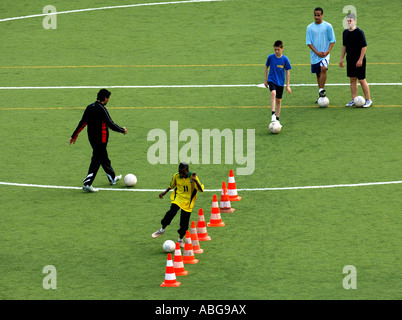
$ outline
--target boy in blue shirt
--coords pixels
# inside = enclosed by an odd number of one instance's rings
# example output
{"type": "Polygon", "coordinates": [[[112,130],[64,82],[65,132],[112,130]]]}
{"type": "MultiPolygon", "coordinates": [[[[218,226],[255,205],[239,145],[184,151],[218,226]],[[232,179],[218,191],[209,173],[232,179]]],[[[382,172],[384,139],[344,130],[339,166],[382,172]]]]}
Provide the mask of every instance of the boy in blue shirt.
{"type": "Polygon", "coordinates": [[[277,121],[279,122],[280,113],[281,109],[281,103],[285,81],[285,72],[286,74],[286,89],[289,94],[291,94],[291,90],[289,85],[290,81],[290,69],[292,68],[289,60],[286,56],[282,54],[283,48],[283,43],[280,39],[274,43],[274,47],[275,53],[268,56],[266,63],[265,70],[265,78],[264,83],[265,87],[269,87],[271,94],[271,122],[277,121]],[[269,68],[269,74],[267,73],[269,68]]]}

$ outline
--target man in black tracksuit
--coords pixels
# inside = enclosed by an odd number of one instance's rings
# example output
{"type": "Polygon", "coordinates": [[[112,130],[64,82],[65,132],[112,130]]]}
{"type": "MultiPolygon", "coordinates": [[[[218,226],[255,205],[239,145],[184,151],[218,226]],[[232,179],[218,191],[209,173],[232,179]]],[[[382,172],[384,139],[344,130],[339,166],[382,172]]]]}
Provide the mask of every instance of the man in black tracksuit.
{"type": "Polygon", "coordinates": [[[107,89],[102,89],[98,92],[97,101],[87,106],[82,118],[72,135],[69,141],[70,145],[75,143],[80,132],[87,126],[88,139],[93,149],[93,154],[87,176],[85,178],[83,182],[83,191],[95,192],[98,191],[91,186],[101,165],[106,173],[110,184],[114,185],[117,180],[121,179],[121,176],[116,176],[107,153],[107,146],[109,134],[109,128],[114,131],[126,134],[128,130],[124,127],[120,127],[113,122],[105,106],[109,101],[111,93],[107,89]]]}

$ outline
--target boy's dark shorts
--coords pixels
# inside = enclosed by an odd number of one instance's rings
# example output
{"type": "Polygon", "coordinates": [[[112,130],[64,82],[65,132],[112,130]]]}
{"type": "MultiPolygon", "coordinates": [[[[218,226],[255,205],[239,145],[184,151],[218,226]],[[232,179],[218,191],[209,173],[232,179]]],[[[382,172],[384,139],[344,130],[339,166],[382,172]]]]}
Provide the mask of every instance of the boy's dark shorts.
{"type": "Polygon", "coordinates": [[[276,90],[276,98],[278,99],[282,99],[283,93],[284,86],[283,88],[283,86],[279,86],[274,83],[270,81],[269,83],[268,81],[270,91],[276,90]]]}
{"type": "Polygon", "coordinates": [[[364,58],[363,62],[362,67],[356,67],[357,60],[353,62],[347,61],[347,75],[349,78],[354,77],[354,78],[358,78],[358,80],[364,80],[366,77],[366,61],[364,58]]]}

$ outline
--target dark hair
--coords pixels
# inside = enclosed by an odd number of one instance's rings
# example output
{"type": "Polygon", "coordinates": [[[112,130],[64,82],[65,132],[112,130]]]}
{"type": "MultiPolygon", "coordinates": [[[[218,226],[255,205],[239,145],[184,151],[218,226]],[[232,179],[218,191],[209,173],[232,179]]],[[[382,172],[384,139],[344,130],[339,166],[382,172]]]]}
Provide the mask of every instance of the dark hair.
{"type": "Polygon", "coordinates": [[[179,165],[179,171],[185,169],[187,169],[188,171],[189,167],[188,163],[184,162],[181,162],[179,165]]]}
{"type": "Polygon", "coordinates": [[[278,47],[283,48],[283,42],[281,40],[277,40],[276,42],[275,40],[274,47],[278,47]]]}
{"type": "Polygon", "coordinates": [[[98,92],[97,96],[97,100],[102,101],[106,100],[105,99],[110,97],[111,93],[112,92],[110,92],[106,89],[102,89],[98,92]]]}
{"type": "Polygon", "coordinates": [[[318,7],[314,9],[314,13],[316,11],[320,11],[323,16],[323,9],[320,7],[318,7]]]}

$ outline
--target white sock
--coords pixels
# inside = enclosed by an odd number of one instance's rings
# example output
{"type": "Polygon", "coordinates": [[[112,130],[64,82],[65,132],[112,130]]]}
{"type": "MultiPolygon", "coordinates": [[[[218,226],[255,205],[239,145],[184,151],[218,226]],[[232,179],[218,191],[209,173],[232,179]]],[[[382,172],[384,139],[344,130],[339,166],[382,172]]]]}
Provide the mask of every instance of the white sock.
{"type": "Polygon", "coordinates": [[[161,228],[160,231],[163,232],[166,230],[163,228],[161,228]]]}
{"type": "Polygon", "coordinates": [[[182,238],[178,238],[178,242],[182,242],[184,240],[182,238]]]}
{"type": "Polygon", "coordinates": [[[319,88],[319,92],[320,92],[325,89],[322,88],[319,88]]]}

